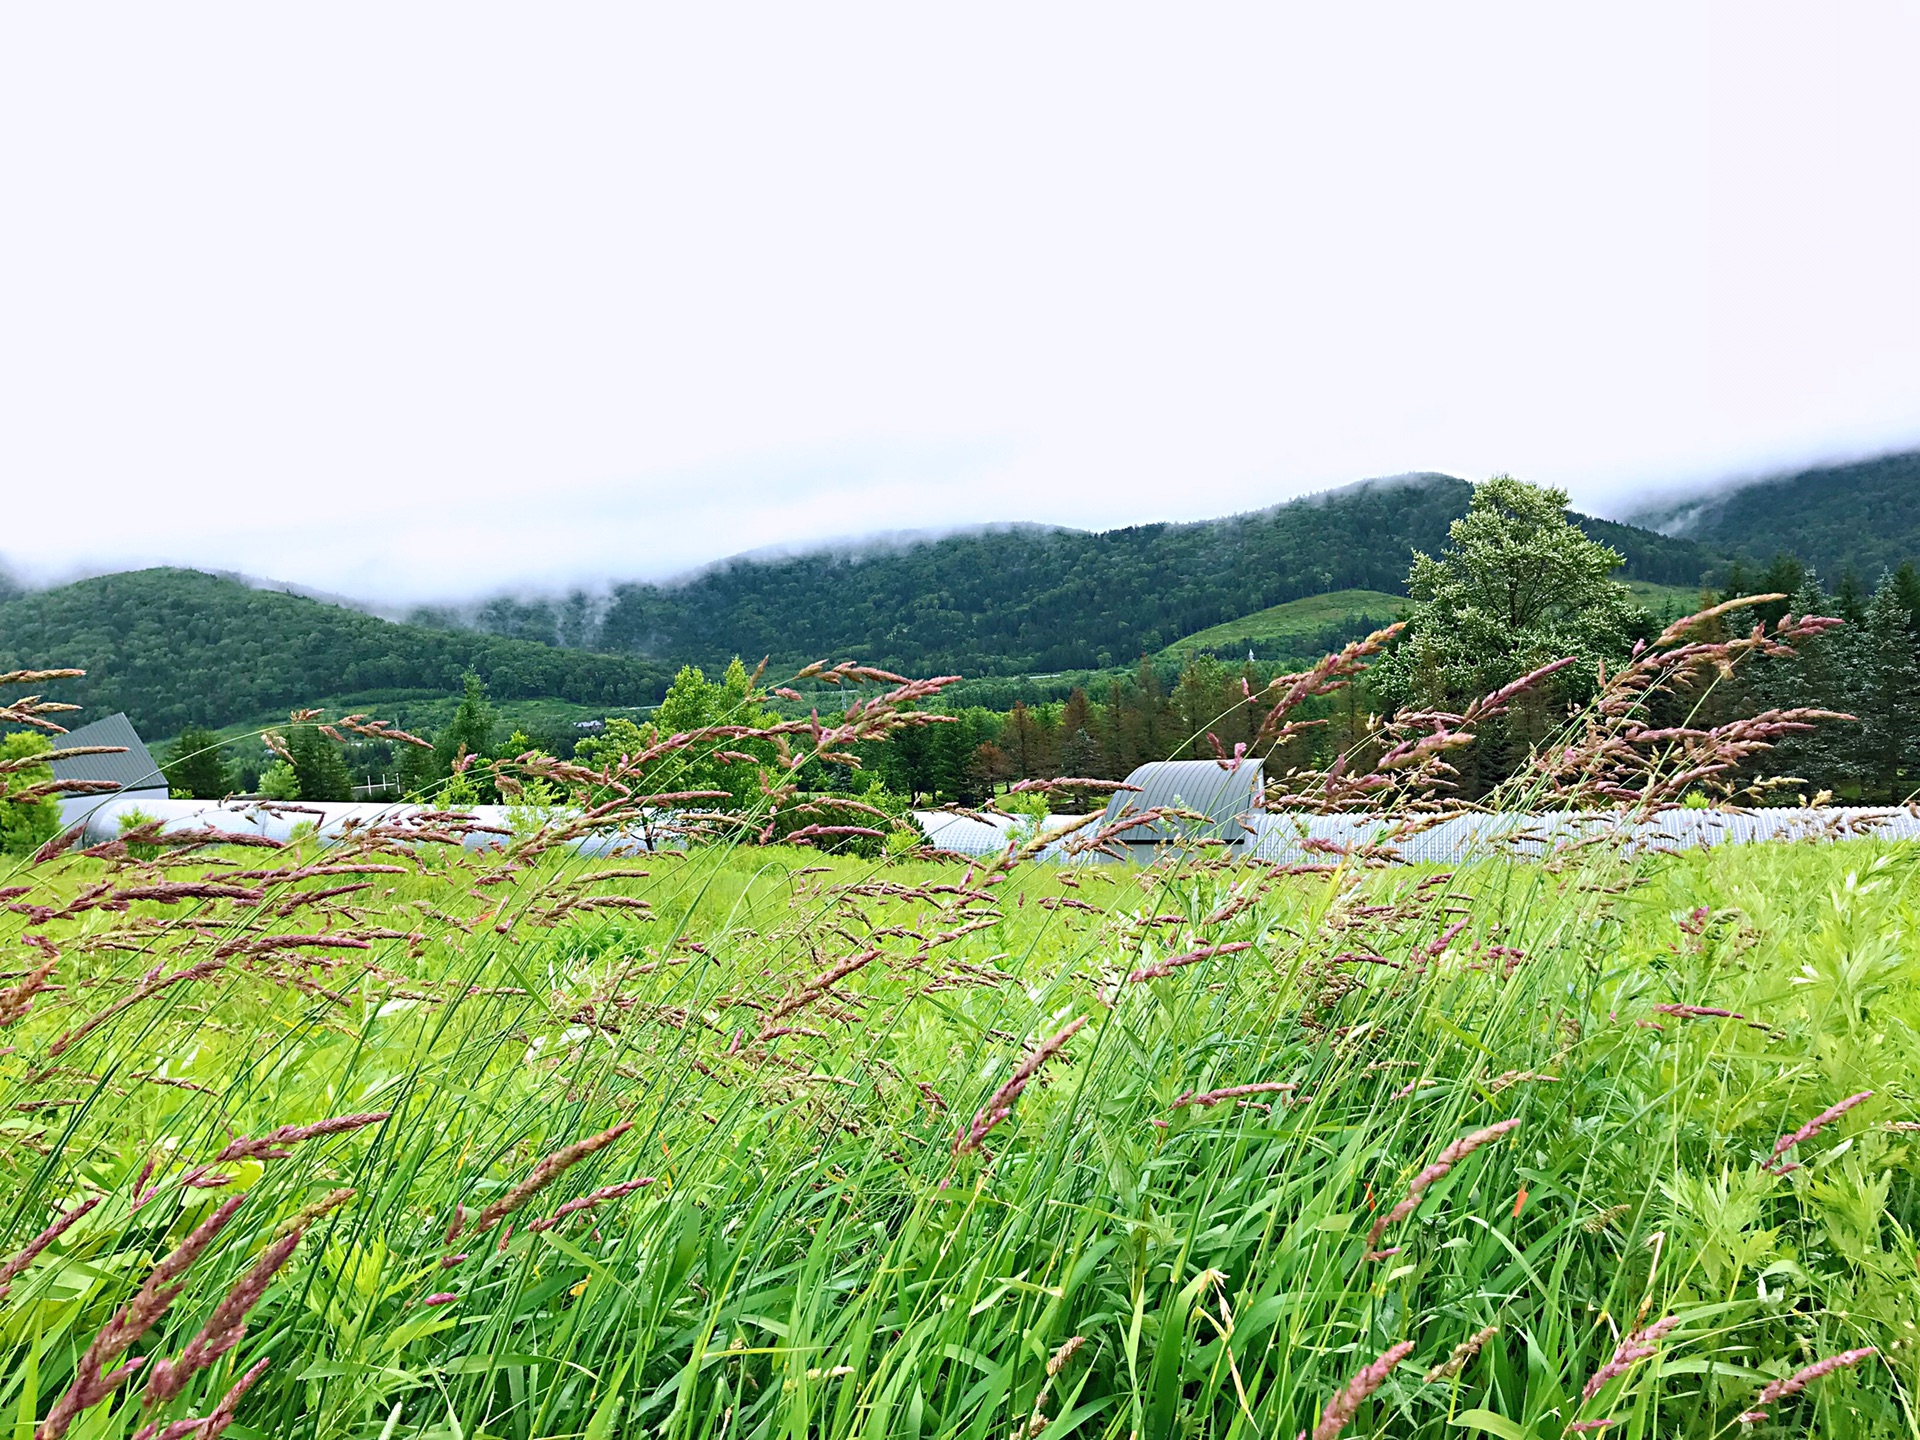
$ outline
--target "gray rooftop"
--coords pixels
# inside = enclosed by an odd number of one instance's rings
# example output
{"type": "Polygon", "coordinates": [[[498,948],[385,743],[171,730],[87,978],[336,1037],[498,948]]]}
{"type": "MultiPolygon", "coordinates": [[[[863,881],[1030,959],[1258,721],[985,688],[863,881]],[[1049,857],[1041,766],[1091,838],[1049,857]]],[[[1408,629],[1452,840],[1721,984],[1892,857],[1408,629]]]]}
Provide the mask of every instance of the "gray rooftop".
{"type": "Polygon", "coordinates": [[[1178,838],[1219,840],[1244,844],[1250,835],[1245,822],[1261,808],[1263,793],[1263,765],[1258,759],[1224,763],[1212,760],[1164,761],[1139,766],[1127,779],[1140,790],[1115,792],[1108,804],[1102,826],[1112,825],[1127,815],[1164,807],[1197,813],[1202,819],[1165,819],[1129,830],[1118,838],[1126,845],[1145,847],[1166,844],[1178,838]]]}
{"type": "Polygon", "coordinates": [[[128,791],[165,791],[167,781],[126,715],[117,713],[67,733],[50,737],[57,751],[51,762],[56,778],[108,781],[128,791]],[[85,755],[63,760],[58,757],[58,751],[87,746],[125,746],[125,754],[85,755]]]}

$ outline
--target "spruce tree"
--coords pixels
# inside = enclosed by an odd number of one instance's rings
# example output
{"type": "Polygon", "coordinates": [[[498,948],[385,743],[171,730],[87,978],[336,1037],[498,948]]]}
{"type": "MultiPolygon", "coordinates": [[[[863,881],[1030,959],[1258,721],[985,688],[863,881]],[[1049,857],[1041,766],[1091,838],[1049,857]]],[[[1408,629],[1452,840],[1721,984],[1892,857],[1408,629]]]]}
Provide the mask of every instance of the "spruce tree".
{"type": "MultiPolygon", "coordinates": [[[[1797,558],[1789,554],[1780,554],[1775,556],[1751,593],[1759,594],[1774,593],[1795,597],[1811,578],[1818,590],[1818,581],[1797,558]]],[[[1791,608],[1798,603],[1790,597],[1788,600],[1771,602],[1757,609],[1758,616],[1769,628],[1791,608]]]]}
{"type": "Polygon", "coordinates": [[[1849,565],[1843,573],[1839,585],[1833,594],[1834,613],[1851,625],[1858,625],[1864,620],[1869,597],[1856,571],[1849,565]]]}
{"type": "Polygon", "coordinates": [[[1909,614],[1909,634],[1920,644],[1920,572],[1911,560],[1902,564],[1893,574],[1892,581],[1898,602],[1909,614]]]}
{"type": "Polygon", "coordinates": [[[454,760],[462,753],[478,757],[486,756],[490,749],[495,722],[485,686],[476,673],[469,672],[463,676],[463,694],[453,720],[435,736],[434,747],[441,774],[449,773],[454,760]]]}
{"type": "Polygon", "coordinates": [[[161,765],[170,791],[196,799],[209,800],[220,799],[229,792],[229,776],[219,737],[215,732],[198,726],[188,726],[172,746],[170,758],[161,765]]]}
{"type": "MultiPolygon", "coordinates": [[[[1846,712],[1854,697],[1853,637],[1844,628],[1838,633],[1828,632],[1797,642],[1793,657],[1761,660],[1749,692],[1755,709],[1814,707],[1846,712]]],[[[1858,759],[1859,731],[1856,725],[1832,721],[1807,734],[1786,737],[1766,755],[1766,773],[1791,776],[1803,782],[1806,794],[1852,788],[1858,759]]],[[[1814,571],[1804,570],[1799,585],[1778,609],[1798,615],[1831,615],[1835,606],[1814,571]]]]}
{"type": "Polygon", "coordinates": [[[329,802],[348,801],[351,797],[351,777],[336,745],[311,724],[292,727],[288,740],[292,767],[298,781],[301,800],[329,802]]]}
{"type": "Polygon", "coordinates": [[[1023,701],[1016,701],[1003,724],[998,742],[1019,778],[1042,778],[1052,773],[1048,756],[1047,736],[1033,713],[1023,701]]]}
{"type": "Polygon", "coordinates": [[[1866,607],[1864,617],[1848,648],[1851,711],[1860,718],[1857,767],[1863,799],[1891,802],[1904,801],[1916,787],[1914,778],[1920,771],[1920,666],[1910,629],[1911,613],[1903,603],[1894,576],[1884,574],[1866,607]]]}

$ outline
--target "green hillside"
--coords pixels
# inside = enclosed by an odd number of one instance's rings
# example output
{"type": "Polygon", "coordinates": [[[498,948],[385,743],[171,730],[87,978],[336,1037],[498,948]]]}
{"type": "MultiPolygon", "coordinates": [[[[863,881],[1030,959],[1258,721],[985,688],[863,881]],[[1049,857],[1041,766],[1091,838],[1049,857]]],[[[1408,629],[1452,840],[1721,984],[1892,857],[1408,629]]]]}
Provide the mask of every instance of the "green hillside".
{"type": "MultiPolygon", "coordinates": [[[[1168,656],[1199,652],[1236,660],[1251,651],[1257,659],[1304,658],[1327,653],[1400,617],[1409,603],[1403,595],[1371,589],[1346,589],[1294,600],[1207,628],[1167,646],[1161,653],[1168,656]]],[[[1703,604],[1700,586],[1665,585],[1643,580],[1624,581],[1631,596],[1657,620],[1666,621],[1697,611],[1703,604]]]]}
{"type": "MultiPolygon", "coordinates": [[[[601,648],[716,665],[735,653],[786,660],[849,655],[911,673],[1018,674],[1100,669],[1126,663],[1224,623],[1305,597],[1356,589],[1387,593],[1402,587],[1414,549],[1436,552],[1473,492],[1468,482],[1436,474],[1364,482],[1255,513],[1198,523],[1148,525],[1097,533],[1028,527],[956,535],[899,548],[729,560],[683,583],[620,585],[600,630],[601,648]]],[[[1575,517],[1582,526],[1624,553],[1629,577],[1658,583],[1692,585],[1716,558],[1701,546],[1606,521],[1575,517]]]]}
{"type": "Polygon", "coordinates": [[[1657,620],[1666,622],[1694,613],[1712,603],[1713,599],[1704,596],[1700,585],[1665,585],[1631,579],[1624,582],[1633,600],[1657,620]]]}
{"type": "Polygon", "coordinates": [[[1351,588],[1289,601],[1200,631],[1182,638],[1162,653],[1206,652],[1240,656],[1251,648],[1259,658],[1325,653],[1350,639],[1390,623],[1409,603],[1404,596],[1373,589],[1351,588]]]}
{"type": "Polygon", "coordinates": [[[1834,581],[1850,568],[1870,586],[1878,575],[1920,555],[1920,450],[1849,464],[1816,467],[1709,494],[1652,506],[1631,517],[1635,523],[1763,564],[1777,554],[1792,554],[1834,581]]]}
{"type": "Polygon", "coordinates": [[[465,631],[436,630],[390,622],[364,613],[191,570],[161,568],[104,576],[0,602],[0,668],[76,667],[88,670],[85,679],[51,684],[47,693],[82,705],[81,720],[124,710],[143,733],[170,736],[189,724],[223,725],[332,697],[386,698],[443,696],[457,689],[470,668],[503,700],[548,697],[601,708],[654,703],[670,677],[663,666],[629,656],[610,656],[465,631]]]}

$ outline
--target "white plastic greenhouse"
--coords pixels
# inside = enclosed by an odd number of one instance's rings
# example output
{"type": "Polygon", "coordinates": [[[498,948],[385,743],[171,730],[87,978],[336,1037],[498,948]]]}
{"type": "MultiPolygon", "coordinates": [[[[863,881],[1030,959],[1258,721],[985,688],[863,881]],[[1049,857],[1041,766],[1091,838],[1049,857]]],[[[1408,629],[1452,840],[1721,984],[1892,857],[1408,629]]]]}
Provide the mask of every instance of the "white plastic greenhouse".
{"type": "MultiPolygon", "coordinates": [[[[1264,863],[1312,863],[1359,845],[1382,847],[1377,858],[1404,863],[1452,863],[1504,854],[1535,857],[1570,841],[1614,837],[1630,849],[1706,849],[1720,844],[1864,838],[1920,840],[1920,814],[1905,808],[1786,808],[1751,811],[1673,810],[1642,821],[1607,813],[1461,815],[1413,833],[1396,835],[1387,817],[1240,811],[1224,818],[1193,805],[1206,819],[1185,824],[1186,836],[1225,845],[1237,856],[1264,863]]],[[[97,800],[85,818],[80,842],[91,845],[113,839],[134,815],[161,820],[170,832],[208,827],[287,841],[297,826],[311,825],[321,841],[336,841],[353,828],[382,823],[403,825],[429,812],[423,807],[386,804],[159,800],[144,798],[97,800]]],[[[932,846],[950,854],[979,857],[1001,854],[1041,833],[1065,830],[1086,817],[1050,816],[1039,820],[918,810],[913,817],[932,846]]],[[[501,806],[478,806],[463,812],[479,827],[463,842],[473,850],[502,844],[525,816],[501,806]]],[[[632,831],[594,835],[573,845],[581,853],[601,855],[677,845],[678,841],[632,831]]],[[[1070,855],[1070,846],[1055,842],[1038,852],[1041,860],[1122,858],[1145,864],[1182,837],[1166,833],[1146,843],[1117,844],[1118,856],[1070,855]]],[[[1105,823],[1104,817],[1079,828],[1083,838],[1105,823]]]]}

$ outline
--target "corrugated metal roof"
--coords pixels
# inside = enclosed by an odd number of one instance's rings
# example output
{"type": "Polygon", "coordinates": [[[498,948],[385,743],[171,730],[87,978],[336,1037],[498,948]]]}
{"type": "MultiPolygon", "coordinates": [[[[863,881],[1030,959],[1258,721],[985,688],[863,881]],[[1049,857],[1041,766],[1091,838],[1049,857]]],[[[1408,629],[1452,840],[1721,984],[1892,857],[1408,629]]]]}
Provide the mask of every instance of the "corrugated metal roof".
{"type": "Polygon", "coordinates": [[[1104,829],[1129,815],[1161,807],[1194,811],[1206,818],[1202,821],[1159,821],[1132,829],[1119,838],[1131,847],[1152,847],[1180,838],[1243,842],[1249,838],[1244,821],[1260,808],[1264,781],[1261,761],[1248,759],[1228,764],[1210,760],[1166,761],[1142,765],[1128,776],[1127,784],[1139,787],[1139,791],[1118,791],[1110,798],[1102,824],[1104,829]]]}
{"type": "Polygon", "coordinates": [[[85,746],[123,746],[126,753],[77,756],[71,759],[52,758],[52,767],[57,778],[113,782],[126,790],[166,790],[166,779],[125,714],[117,713],[67,733],[51,737],[56,751],[85,746]]]}

